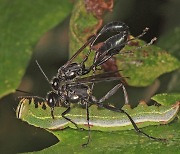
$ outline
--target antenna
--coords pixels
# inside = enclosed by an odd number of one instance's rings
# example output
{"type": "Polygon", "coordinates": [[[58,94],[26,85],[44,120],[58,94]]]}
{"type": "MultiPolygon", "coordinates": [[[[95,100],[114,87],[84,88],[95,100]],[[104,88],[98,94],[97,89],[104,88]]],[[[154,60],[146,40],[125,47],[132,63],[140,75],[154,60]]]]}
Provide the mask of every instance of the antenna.
{"type": "Polygon", "coordinates": [[[29,92],[18,89],[15,90],[18,92],[29,94],[34,95],[34,94],[29,92]]]}
{"type": "Polygon", "coordinates": [[[32,100],[32,98],[39,99],[45,101],[46,101],[45,98],[38,96],[19,96],[16,98],[20,99],[24,99],[22,98],[27,99],[31,98],[32,100]]]}
{"type": "Polygon", "coordinates": [[[143,45],[136,48],[136,49],[140,49],[151,45],[158,39],[155,37],[152,39],[151,40],[151,41],[143,45]]]}
{"type": "Polygon", "coordinates": [[[39,96],[36,96],[32,93],[18,89],[15,90],[18,92],[29,94],[33,95],[35,96],[19,96],[16,98],[20,99],[24,98],[27,99],[32,98],[30,99],[34,98],[39,99],[45,101],[46,101],[43,97],[39,96]]]}
{"type": "Polygon", "coordinates": [[[50,82],[48,78],[44,72],[42,68],[36,59],[36,63],[39,68],[41,72],[48,82],[49,84],[50,82]]]}

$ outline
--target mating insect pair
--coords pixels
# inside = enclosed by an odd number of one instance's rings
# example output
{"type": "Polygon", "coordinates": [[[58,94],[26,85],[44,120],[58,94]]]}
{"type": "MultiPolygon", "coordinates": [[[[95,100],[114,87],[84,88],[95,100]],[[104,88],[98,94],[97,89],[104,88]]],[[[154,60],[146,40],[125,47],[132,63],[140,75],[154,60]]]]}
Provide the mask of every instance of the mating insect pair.
{"type": "MultiPolygon", "coordinates": [[[[68,62],[58,69],[57,76],[53,77],[52,82],[50,81],[37,61],[36,62],[39,68],[45,77],[48,82],[52,87],[52,91],[47,93],[46,99],[38,96],[24,96],[19,98],[32,98],[39,99],[43,102],[47,102],[47,104],[51,109],[51,114],[54,119],[54,108],[57,107],[63,106],[67,108],[62,114],[62,117],[71,122],[78,128],[77,124],[67,117],[65,116],[71,109],[71,103],[79,104],[81,107],[86,108],[87,114],[87,120],[89,131],[90,132],[89,110],[88,109],[92,104],[96,104],[97,106],[105,108],[112,111],[124,113],[128,117],[136,131],[150,138],[160,140],[160,139],[152,137],[141,131],[136,125],[132,118],[124,110],[120,109],[107,105],[102,103],[111,96],[121,87],[122,87],[125,99],[125,103],[128,103],[128,96],[125,88],[123,84],[121,83],[117,85],[106,94],[105,96],[98,100],[92,93],[93,87],[94,83],[98,82],[116,80],[122,80],[118,77],[115,77],[115,73],[118,73],[118,71],[114,72],[109,72],[105,73],[82,78],[82,76],[87,74],[92,71],[95,72],[97,67],[103,64],[115,54],[119,54],[124,47],[128,42],[132,40],[128,40],[129,30],[128,26],[121,22],[111,22],[103,27],[100,32],[96,35],[92,36],[70,59],[68,62]],[[108,33],[113,33],[113,35],[104,41],[102,45],[97,49],[95,55],[94,60],[91,66],[87,68],[85,65],[85,63],[88,59],[93,47],[97,42],[100,37],[108,33]],[[89,44],[91,48],[81,63],[72,62],[78,55],[78,54],[84,50],[89,44]]],[[[88,145],[90,138],[90,134],[89,132],[88,142],[82,145],[88,145]]],[[[143,33],[134,39],[138,38],[145,34],[146,28],[143,33]]]]}
{"type": "MultiPolygon", "coordinates": [[[[74,90],[70,89],[75,89],[74,87],[78,86],[77,90],[78,89],[82,87],[87,86],[87,83],[101,82],[107,80],[120,80],[120,78],[115,77],[115,73],[118,73],[118,71],[109,73],[82,78],[82,76],[87,74],[91,71],[95,71],[97,67],[104,63],[109,59],[115,54],[116,54],[124,47],[127,42],[127,38],[129,33],[129,29],[127,25],[121,22],[111,22],[103,27],[100,32],[96,35],[92,36],[71,58],[68,62],[58,69],[58,71],[57,75],[53,78],[51,82],[50,82],[48,78],[45,74],[43,70],[36,60],[36,62],[41,71],[49,83],[51,83],[52,87],[52,91],[50,91],[47,95],[47,100],[46,100],[49,106],[50,106],[52,110],[51,114],[54,119],[53,111],[55,106],[68,106],[70,101],[74,102],[78,102],[79,101],[79,97],[74,90]],[[104,40],[103,44],[96,52],[93,63],[90,67],[86,68],[85,63],[88,59],[89,55],[91,52],[93,47],[98,39],[105,34],[110,32],[116,34],[109,37],[105,42],[104,40]],[[72,62],[80,52],[82,52],[84,48],[88,46],[90,43],[90,49],[89,51],[81,63],[78,63],[72,62]],[[56,103],[60,101],[62,103],[56,103]],[[81,84],[81,86],[77,85],[81,84]],[[61,101],[58,99],[59,97],[61,101]],[[72,92],[69,91],[74,91],[72,92]]],[[[122,86],[125,94],[126,94],[125,88],[126,87],[122,86]]]]}

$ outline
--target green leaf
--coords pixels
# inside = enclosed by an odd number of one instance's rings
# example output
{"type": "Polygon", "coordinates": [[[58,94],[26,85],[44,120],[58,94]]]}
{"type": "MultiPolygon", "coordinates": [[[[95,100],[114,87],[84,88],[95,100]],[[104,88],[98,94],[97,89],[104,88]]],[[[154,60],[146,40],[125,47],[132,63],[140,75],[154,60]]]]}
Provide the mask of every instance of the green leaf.
{"type": "Polygon", "coordinates": [[[106,133],[102,132],[92,131],[91,134],[92,139],[89,145],[85,148],[81,147],[82,143],[86,142],[88,132],[86,131],[81,132],[70,129],[64,130],[66,131],[61,131],[53,132],[53,134],[57,136],[60,141],[60,142],[55,145],[50,147],[50,148],[40,151],[39,153],[54,153],[58,152],[65,153],[100,153],[126,153],[130,154],[135,153],[141,153],[143,150],[143,153],[176,153],[178,152],[180,147],[179,142],[180,124],[178,123],[174,123],[176,124],[172,124],[164,126],[149,127],[142,130],[149,134],[153,136],[159,137],[159,136],[163,137],[167,137],[169,140],[165,143],[161,142],[153,141],[145,137],[139,136],[138,136],[136,132],[132,130],[131,131],[107,132],[106,133]]]}
{"type": "MultiPolygon", "coordinates": [[[[115,56],[116,60],[115,63],[119,70],[123,70],[121,75],[131,77],[126,82],[132,86],[146,86],[152,84],[156,78],[165,73],[170,72],[176,69],[180,68],[180,62],[174,57],[169,54],[164,50],[154,45],[137,49],[139,47],[145,45],[145,42],[140,40],[133,41],[120,52],[125,54],[119,54],[115,56]],[[132,51],[133,55],[125,53],[125,51],[132,51]]],[[[73,13],[71,17],[70,28],[70,55],[72,55],[86,42],[87,38],[94,34],[98,29],[98,20],[94,18],[92,14],[86,11],[84,5],[84,1],[80,1],[74,6],[73,13]]],[[[81,62],[86,53],[88,49],[85,49],[75,60],[81,62]]],[[[86,64],[88,66],[92,64],[94,55],[94,51],[90,56],[86,64]]]]}
{"type": "Polygon", "coordinates": [[[1,38],[0,43],[1,41],[0,50],[0,63],[1,61],[0,70],[0,97],[1,97],[15,91],[19,84],[24,73],[31,56],[34,47],[37,42],[43,34],[64,20],[70,12],[72,7],[72,3],[66,0],[57,0],[51,1],[35,0],[37,1],[32,0],[26,1],[20,0],[10,1],[4,0],[0,0],[0,28],[1,38]]]}
{"type": "MultiPolygon", "coordinates": [[[[133,53],[132,55],[124,54],[125,55],[120,55],[120,54],[116,56],[118,68],[123,70],[122,73],[123,76],[128,76],[131,78],[127,81],[129,85],[136,86],[146,86],[152,84],[156,78],[165,73],[170,72],[176,69],[180,68],[180,62],[176,58],[172,56],[162,49],[154,45],[142,48],[137,50],[137,46],[129,46],[127,45],[122,52],[125,51],[132,51],[133,53]]],[[[145,41],[137,40],[135,44],[139,46],[141,46],[145,45],[145,41]]]]}
{"type": "Polygon", "coordinates": [[[161,37],[158,42],[158,45],[165,49],[170,53],[175,56],[180,60],[180,46],[179,42],[180,38],[180,27],[177,27],[172,30],[166,33],[162,36],[161,37]]]}
{"type": "MultiPolygon", "coordinates": [[[[158,42],[158,45],[163,48],[167,50],[168,50],[168,52],[175,56],[180,60],[180,46],[179,42],[180,38],[180,27],[175,27],[174,29],[170,28],[170,30],[163,34],[160,38],[158,42]]],[[[171,79],[167,85],[168,89],[166,90],[169,92],[176,92],[180,90],[180,83],[178,79],[180,78],[180,68],[177,72],[176,70],[172,75],[171,73],[171,79]]]]}
{"type": "MultiPolygon", "coordinates": [[[[54,134],[60,141],[55,145],[41,151],[39,152],[48,153],[53,152],[70,153],[74,152],[79,153],[104,153],[108,152],[119,153],[117,152],[138,153],[141,149],[146,153],[149,151],[153,152],[168,151],[174,151],[178,150],[179,146],[179,140],[178,136],[180,132],[179,120],[175,120],[167,125],[162,125],[157,126],[160,122],[152,123],[146,119],[151,115],[157,118],[159,116],[154,114],[159,113],[163,113],[163,111],[168,111],[172,107],[173,110],[176,106],[178,110],[173,117],[174,119],[179,109],[179,103],[173,106],[164,106],[158,107],[152,106],[148,107],[148,106],[144,104],[140,104],[134,109],[129,108],[128,106],[124,106],[123,109],[130,114],[131,118],[139,117],[138,119],[144,118],[148,121],[138,123],[138,127],[142,127],[147,126],[149,127],[143,129],[143,131],[152,136],[164,138],[167,138],[168,140],[166,144],[162,142],[153,141],[143,136],[138,136],[136,132],[128,129],[132,129],[132,126],[123,128],[121,129],[124,130],[125,129],[126,131],[113,131],[106,129],[98,129],[102,131],[91,131],[91,141],[87,148],[82,148],[81,145],[87,141],[87,137],[88,133],[87,131],[74,130],[69,128],[62,130],[52,130],[52,126],[58,124],[58,120],[64,123],[61,113],[66,109],[59,106],[55,108],[55,119],[52,119],[49,106],[46,110],[41,109],[41,104],[36,110],[32,101],[30,105],[26,99],[19,104],[17,111],[17,115],[23,120],[37,127],[45,128],[50,132],[54,134]],[[156,125],[156,126],[150,126],[148,125],[156,125]],[[159,150],[162,148],[164,150],[159,150]],[[51,127],[51,130],[48,129],[51,127]]],[[[101,124],[113,121],[114,117],[119,118],[116,120],[124,119],[126,122],[126,117],[121,113],[119,113],[103,109],[98,109],[92,106],[90,108],[90,120],[96,117],[100,118],[104,116],[104,122],[101,124]]],[[[71,112],[66,115],[74,121],[77,117],[82,120],[82,117],[86,122],[86,113],[85,109],[74,107],[71,112]]],[[[67,127],[68,125],[64,124],[65,125],[58,128],[62,128],[60,129],[67,127]]],[[[163,117],[167,118],[166,116],[163,117]]],[[[70,124],[69,126],[72,127],[70,124]]]]}
{"type": "Polygon", "coordinates": [[[158,102],[159,103],[163,105],[171,105],[175,103],[173,102],[180,102],[180,94],[176,93],[166,94],[168,93],[164,93],[162,94],[158,94],[152,97],[151,99],[158,102]]]}
{"type": "MultiPolygon", "coordinates": [[[[85,7],[85,4],[83,0],[79,0],[75,5],[73,9],[70,21],[70,41],[69,48],[70,56],[71,56],[85,43],[87,39],[97,31],[98,21],[93,15],[93,14],[87,11],[85,7]]],[[[82,59],[87,52],[88,51],[87,49],[82,52],[84,53],[79,54],[76,60],[80,62],[82,61],[82,59]]],[[[93,56],[90,57],[90,62],[88,63],[89,65],[92,61],[93,56]]]]}

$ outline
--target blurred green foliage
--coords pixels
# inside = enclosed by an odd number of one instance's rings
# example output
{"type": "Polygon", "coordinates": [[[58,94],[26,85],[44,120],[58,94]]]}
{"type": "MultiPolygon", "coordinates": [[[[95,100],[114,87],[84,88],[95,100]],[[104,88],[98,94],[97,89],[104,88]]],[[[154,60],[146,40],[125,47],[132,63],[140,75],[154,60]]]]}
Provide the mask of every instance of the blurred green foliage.
{"type": "Polygon", "coordinates": [[[1,0],[0,3],[0,31],[1,35],[0,54],[0,63],[1,61],[0,70],[0,98],[12,92],[14,92],[20,83],[23,76],[25,72],[30,59],[31,59],[32,52],[37,42],[43,34],[64,20],[70,13],[73,4],[68,1],[64,0],[60,2],[57,0],[46,2],[42,0],[32,1],[34,0],[27,1],[17,0],[13,1],[9,1],[1,0]]]}

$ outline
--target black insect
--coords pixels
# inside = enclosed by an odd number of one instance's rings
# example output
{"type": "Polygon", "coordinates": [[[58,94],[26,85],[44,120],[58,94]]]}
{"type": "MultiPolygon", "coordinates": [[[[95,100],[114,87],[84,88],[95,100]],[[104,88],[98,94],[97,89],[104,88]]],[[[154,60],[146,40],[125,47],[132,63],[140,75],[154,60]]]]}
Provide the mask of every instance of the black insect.
{"type": "MultiPolygon", "coordinates": [[[[50,81],[37,61],[36,62],[39,68],[49,83],[51,83],[52,89],[54,91],[57,93],[62,93],[60,92],[64,89],[63,88],[67,83],[72,85],[73,84],[85,82],[85,83],[90,82],[93,84],[92,80],[93,80],[98,77],[96,76],[86,78],[82,78],[82,76],[87,74],[91,71],[95,72],[96,68],[97,67],[104,63],[110,58],[114,55],[119,53],[122,48],[124,47],[127,42],[127,38],[129,34],[129,29],[127,25],[125,23],[121,22],[111,22],[103,27],[97,35],[93,35],[67,62],[63,66],[58,69],[58,71],[57,75],[53,77],[52,81],[50,81]],[[103,43],[101,47],[97,50],[94,59],[93,63],[88,69],[85,65],[85,63],[88,59],[89,55],[92,51],[92,47],[96,44],[97,40],[107,33],[112,33],[112,35],[107,38],[103,43]],[[81,63],[72,62],[78,55],[78,54],[84,50],[84,48],[88,46],[90,43],[90,49],[89,51],[81,63]]],[[[118,79],[119,81],[120,77],[115,79],[115,73],[118,73],[118,71],[116,72],[106,73],[102,75],[101,74],[101,81],[103,81],[102,78],[107,78],[104,80],[114,80],[118,79]]],[[[124,93],[127,95],[126,89],[125,88],[123,84],[122,88],[124,93]]],[[[128,97],[126,100],[126,104],[128,104],[128,97]]]]}
{"type": "MultiPolygon", "coordinates": [[[[119,77],[115,77],[114,74],[119,72],[118,71],[89,76],[90,77],[81,77],[87,74],[91,71],[95,72],[96,68],[104,63],[114,55],[119,53],[130,40],[127,39],[129,34],[129,29],[127,25],[121,22],[111,22],[103,27],[100,32],[96,35],[92,36],[70,59],[68,62],[58,69],[57,75],[53,78],[51,83],[40,66],[36,60],[36,62],[41,71],[47,80],[52,86],[52,91],[47,93],[46,99],[38,96],[24,96],[18,98],[32,98],[39,99],[43,102],[47,102],[47,104],[51,109],[51,115],[54,120],[54,111],[55,107],[59,107],[62,106],[68,109],[62,113],[62,117],[71,122],[78,128],[77,124],[67,117],[66,118],[66,114],[71,110],[71,104],[79,104],[81,107],[86,108],[87,114],[87,120],[89,131],[90,132],[89,117],[89,108],[92,104],[96,104],[97,106],[105,108],[116,112],[120,112],[126,114],[136,131],[152,139],[163,140],[161,139],[152,137],[143,132],[137,127],[135,123],[129,115],[124,110],[115,108],[108,105],[102,103],[111,96],[121,87],[122,87],[124,93],[125,103],[128,103],[128,96],[125,88],[123,84],[121,83],[116,86],[108,92],[105,96],[100,99],[96,99],[92,92],[93,87],[90,88],[90,85],[97,82],[117,80],[121,82],[119,77]],[[89,55],[91,52],[93,47],[101,36],[109,32],[116,33],[104,41],[102,45],[96,52],[92,65],[88,69],[85,65],[85,63],[88,59],[89,55]],[[90,49],[88,53],[84,59],[81,63],[72,62],[85,47],[89,45],[90,43],[90,49]]],[[[88,145],[90,137],[90,133],[89,133],[89,137],[87,143],[82,145],[88,145]]],[[[144,32],[136,38],[138,38],[145,34],[146,30],[144,32]]],[[[45,108],[45,105],[42,106],[45,108]]]]}
{"type": "MultiPolygon", "coordinates": [[[[52,87],[53,90],[57,91],[57,92],[62,90],[62,86],[68,82],[76,79],[76,82],[82,82],[81,76],[88,74],[91,70],[95,71],[96,67],[99,66],[105,62],[115,54],[119,54],[117,53],[124,47],[127,42],[127,38],[129,34],[129,29],[127,25],[125,23],[121,22],[111,22],[103,27],[97,35],[93,35],[67,62],[67,63],[58,69],[58,72],[56,76],[54,76],[51,82],[49,80],[38,63],[36,60],[36,62],[41,71],[44,75],[48,82],[51,83],[52,87]],[[103,42],[103,44],[96,52],[93,63],[88,69],[85,65],[85,63],[88,59],[88,57],[91,51],[92,51],[92,47],[95,45],[97,40],[102,36],[108,33],[113,33],[113,35],[103,42]],[[88,46],[90,43],[90,49],[88,53],[84,59],[81,63],[72,62],[84,48],[88,46]]],[[[125,87],[123,86],[124,94],[125,92],[125,87]]],[[[126,100],[126,103],[128,103],[128,100],[126,100]]]]}
{"type": "MultiPolygon", "coordinates": [[[[66,107],[67,109],[61,114],[63,118],[64,118],[72,123],[79,129],[80,129],[75,122],[73,122],[70,118],[66,117],[66,114],[70,112],[71,108],[71,104],[75,104],[81,106],[81,107],[86,109],[87,113],[87,120],[89,131],[89,135],[87,143],[83,144],[83,146],[89,145],[88,144],[90,139],[90,135],[89,114],[89,108],[92,104],[96,104],[100,107],[108,108],[108,105],[107,107],[102,104],[106,100],[116,92],[120,87],[124,88],[123,84],[121,83],[117,85],[106,94],[105,96],[98,100],[92,93],[92,88],[90,88],[89,84],[99,82],[106,81],[119,80],[122,78],[118,77],[119,78],[111,76],[116,72],[107,72],[109,73],[105,73],[91,76],[83,78],[82,79],[75,82],[71,81],[72,82],[67,82],[61,86],[61,89],[57,90],[53,90],[48,92],[45,98],[37,96],[21,96],[19,97],[20,99],[25,98],[31,100],[33,97],[36,101],[35,102],[35,107],[38,107],[38,103],[43,103],[42,108],[46,110],[46,103],[51,109],[51,115],[53,119],[55,118],[54,113],[54,109],[57,107],[66,107]]],[[[125,100],[128,100],[128,98],[126,90],[124,89],[124,96],[125,100]]],[[[25,91],[18,90],[18,91],[23,92],[25,91]]]]}
{"type": "MultiPolygon", "coordinates": [[[[58,93],[57,93],[54,91],[49,92],[47,95],[46,101],[49,107],[51,107],[51,113],[54,118],[54,114],[53,114],[55,106],[56,107],[60,107],[62,106],[68,108],[62,113],[62,117],[69,121],[75,125],[77,129],[80,129],[75,122],[73,122],[70,118],[66,117],[66,113],[67,114],[70,112],[71,108],[71,104],[76,104],[81,106],[81,107],[86,109],[87,117],[86,115],[87,119],[88,131],[89,131],[88,135],[88,139],[86,143],[82,144],[82,146],[86,146],[89,144],[90,140],[90,133],[89,114],[89,107],[94,104],[101,108],[105,108],[112,111],[117,112],[119,112],[125,114],[129,119],[137,133],[142,134],[148,137],[148,138],[160,141],[165,141],[165,139],[153,137],[145,133],[138,128],[136,124],[133,120],[129,114],[122,109],[120,108],[116,108],[112,106],[104,104],[103,102],[115,94],[120,87],[124,88],[122,83],[118,84],[113,88],[105,95],[100,99],[98,99],[92,94],[92,90],[88,84],[82,83],[77,83],[75,84],[69,84],[63,85],[62,90],[58,93]]],[[[125,102],[128,98],[127,91],[126,93],[125,91],[124,96],[125,102]]],[[[94,78],[92,81],[89,80],[88,82],[94,82],[99,81],[94,78]]],[[[105,81],[107,80],[105,79],[104,79],[105,81]]]]}
{"type": "Polygon", "coordinates": [[[129,28],[125,23],[121,22],[111,22],[107,24],[97,33],[98,34],[92,36],[65,64],[61,67],[58,70],[58,71],[57,75],[52,78],[51,82],[48,79],[40,66],[36,60],[36,62],[39,67],[41,71],[44,75],[49,83],[51,83],[53,89],[54,90],[59,90],[64,83],[65,82],[75,80],[79,80],[76,78],[81,78],[82,76],[87,74],[91,71],[95,72],[96,68],[104,63],[108,60],[114,55],[119,54],[124,47],[127,43],[133,40],[141,37],[146,33],[148,29],[146,28],[143,32],[143,33],[136,37],[128,40],[128,35],[130,34],[129,29],[129,28]],[[88,59],[89,56],[93,49],[93,46],[95,46],[99,39],[100,39],[105,35],[110,33],[111,35],[106,38],[106,36],[104,41],[101,40],[102,44],[96,51],[94,59],[92,65],[89,67],[85,67],[85,63],[88,59]],[[89,51],[81,63],[71,62],[89,45],[90,45],[90,47],[89,51]]]}
{"type": "MultiPolygon", "coordinates": [[[[121,22],[111,22],[103,27],[97,35],[93,35],[67,62],[67,63],[58,69],[58,71],[57,75],[53,78],[51,83],[54,90],[58,90],[59,86],[65,81],[72,80],[87,74],[91,71],[96,69],[96,67],[97,67],[104,63],[114,55],[119,53],[122,48],[124,47],[127,42],[127,38],[129,34],[129,29],[127,25],[125,23],[121,22]],[[89,55],[91,52],[93,47],[96,43],[98,39],[108,33],[112,33],[113,35],[109,37],[104,42],[103,40],[103,45],[97,50],[94,59],[93,63],[88,69],[85,65],[85,63],[88,59],[89,55]],[[90,49],[89,51],[81,63],[72,62],[77,56],[77,55],[85,49],[88,45],[90,45],[90,49]]],[[[40,69],[41,69],[39,64],[37,63],[40,69]]]]}
{"type": "MultiPolygon", "coordinates": [[[[164,139],[153,137],[145,133],[139,129],[129,114],[122,109],[120,108],[116,108],[112,106],[104,104],[103,102],[116,93],[119,88],[123,86],[123,84],[121,83],[117,85],[113,88],[105,95],[100,99],[98,99],[93,95],[91,90],[92,90],[88,84],[82,83],[80,84],[73,84],[75,85],[68,84],[64,85],[59,93],[56,92],[58,91],[51,91],[47,94],[46,99],[36,96],[26,96],[21,98],[30,98],[41,99],[41,100],[43,104],[44,102],[43,107],[45,107],[45,102],[47,102],[47,104],[51,109],[51,114],[54,119],[54,108],[57,107],[66,107],[67,109],[61,114],[63,118],[64,118],[74,124],[77,128],[78,129],[80,129],[76,123],[66,116],[70,111],[71,109],[71,104],[76,104],[81,106],[81,107],[86,109],[87,117],[88,133],[89,131],[88,138],[88,139],[86,143],[82,144],[82,146],[86,146],[89,144],[90,140],[90,133],[89,114],[89,107],[94,104],[101,108],[104,108],[115,112],[119,112],[125,114],[129,119],[137,133],[142,134],[146,136],[151,139],[161,141],[165,141],[165,139],[164,139]]],[[[127,96],[125,93],[125,100],[127,96]]]]}
{"type": "MultiPolygon", "coordinates": [[[[58,69],[58,71],[57,75],[53,77],[52,81],[50,81],[37,61],[36,62],[39,68],[46,79],[51,85],[53,90],[49,93],[48,97],[52,95],[55,96],[60,97],[64,97],[63,92],[68,93],[70,89],[65,87],[73,86],[79,84],[85,83],[90,83],[94,84],[96,82],[100,82],[110,80],[118,80],[122,79],[114,75],[120,71],[111,72],[82,78],[82,76],[88,74],[91,70],[95,71],[97,67],[104,63],[110,58],[114,55],[119,53],[118,52],[124,47],[127,42],[127,38],[129,34],[129,29],[127,25],[125,23],[121,22],[111,22],[103,27],[97,35],[93,35],[64,65],[58,69]],[[88,69],[85,65],[85,63],[88,59],[89,55],[92,50],[92,48],[100,37],[106,34],[107,33],[112,33],[114,34],[104,41],[102,46],[97,50],[94,59],[93,63],[88,69]],[[90,45],[90,49],[89,51],[81,63],[72,62],[79,54],[79,53],[83,51],[88,45],[90,45]]],[[[122,87],[125,97],[125,101],[127,105],[128,103],[128,98],[126,90],[123,84],[122,83],[122,87]]],[[[51,108],[52,110],[51,114],[54,119],[53,111],[55,106],[50,103],[51,99],[47,99],[48,104],[51,108]]],[[[71,100],[71,97],[66,97],[67,101],[63,103],[65,104],[68,101],[71,100]]],[[[36,98],[38,98],[37,95],[36,98]]]]}
{"type": "MultiPolygon", "coordinates": [[[[50,106],[52,110],[51,109],[52,116],[54,116],[53,113],[54,107],[57,106],[62,106],[68,108],[62,113],[62,117],[74,124],[78,129],[80,129],[79,128],[76,123],[71,120],[70,118],[66,117],[66,114],[70,112],[71,108],[71,104],[76,104],[81,106],[81,107],[86,109],[87,117],[87,122],[89,133],[87,142],[82,145],[84,146],[88,145],[88,144],[90,140],[90,133],[89,114],[89,108],[92,104],[96,104],[97,106],[106,108],[111,110],[111,107],[107,105],[104,105],[103,102],[109,98],[111,96],[121,87],[122,87],[122,83],[121,83],[117,85],[112,89],[103,97],[100,99],[95,99],[97,98],[93,95],[91,90],[92,90],[88,84],[82,83],[80,84],[76,84],[72,85],[67,84],[62,87],[62,91],[59,93],[52,91],[49,93],[48,94],[46,100],[48,102],[48,106],[50,106]]],[[[95,82],[94,80],[93,82],[95,82]]],[[[126,95],[125,97],[127,97],[126,95]]]]}

